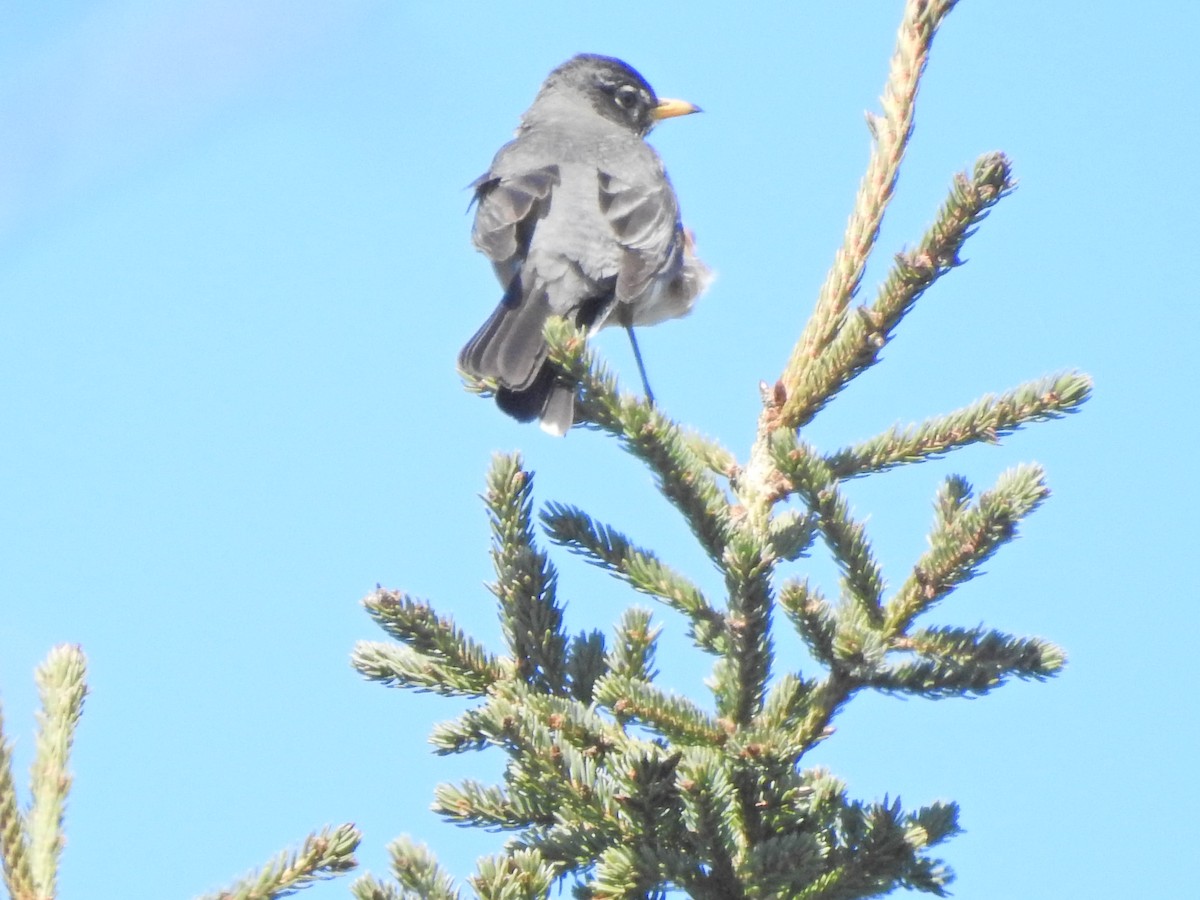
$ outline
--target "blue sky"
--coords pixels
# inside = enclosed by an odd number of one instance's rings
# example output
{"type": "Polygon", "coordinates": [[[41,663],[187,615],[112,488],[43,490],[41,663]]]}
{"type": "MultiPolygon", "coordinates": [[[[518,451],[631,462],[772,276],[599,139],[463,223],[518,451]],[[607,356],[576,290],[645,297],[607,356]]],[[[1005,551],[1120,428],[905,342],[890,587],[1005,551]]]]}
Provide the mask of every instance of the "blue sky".
{"type": "MultiPolygon", "coordinates": [[[[323,824],[355,820],[364,830],[363,867],[383,873],[386,841],[405,831],[426,840],[460,876],[501,838],[442,825],[427,809],[437,781],[495,775],[499,758],[434,759],[423,737],[456,706],[363,683],[347,665],[354,641],[379,638],[357,603],[377,582],[425,596],[475,634],[499,647],[479,492],[492,451],[522,449],[540,498],[578,504],[636,535],[709,586],[717,579],[641,469],[600,435],[576,431],[560,442],[510,422],[459,387],[453,357],[500,296],[488,266],[469,246],[466,185],[482,172],[551,67],[582,50],[625,57],[661,92],[700,103],[706,114],[665,123],[654,135],[716,283],[691,316],[641,335],[655,392],[666,410],[744,453],[752,437],[758,381],[775,379],[830,263],[869,151],[864,117],[882,88],[901,3],[661,3],[515,4],[188,0],[17,4],[0,39],[0,495],[0,694],[22,774],[31,759],[35,665],[54,643],[80,642],[90,658],[91,690],[76,748],[61,896],[187,896],[219,888],[323,824]]],[[[928,619],[1050,637],[1069,651],[1068,671],[1050,684],[1015,684],[976,702],[858,698],[813,759],[846,778],[855,797],[960,801],[967,832],[944,847],[960,898],[1182,896],[1193,883],[1199,737],[1192,679],[1198,616],[1192,577],[1197,496],[1192,389],[1200,232],[1195,223],[1199,5],[1071,4],[961,2],[939,37],[917,111],[917,132],[865,286],[868,298],[894,251],[920,237],[955,172],[993,148],[1012,155],[1021,183],[967,246],[968,263],[927,294],[876,368],[849,388],[806,434],[827,450],[1047,373],[1077,367],[1096,377],[1096,395],[1081,414],[945,460],[850,485],[893,584],[923,547],[936,485],[954,471],[984,487],[1019,460],[1044,463],[1055,495],[975,580],[928,619]]],[[[571,628],[608,627],[634,598],[574,558],[557,555],[571,628]]],[[[704,672],[672,616],[656,613],[668,629],[660,666],[667,684],[697,694],[704,672]]],[[[631,387],[637,376],[621,333],[596,343],[631,387]]],[[[345,896],[344,880],[313,889],[311,898],[345,896]]]]}

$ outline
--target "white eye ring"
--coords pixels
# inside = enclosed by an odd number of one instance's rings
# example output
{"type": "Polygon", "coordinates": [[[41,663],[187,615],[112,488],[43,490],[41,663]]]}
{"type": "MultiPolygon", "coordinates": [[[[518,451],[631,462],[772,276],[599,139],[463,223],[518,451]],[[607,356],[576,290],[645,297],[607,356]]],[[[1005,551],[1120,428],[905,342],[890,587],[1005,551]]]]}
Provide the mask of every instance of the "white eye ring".
{"type": "Polygon", "coordinates": [[[638,102],[639,94],[638,90],[634,86],[626,84],[618,88],[614,95],[615,102],[622,108],[628,110],[634,108],[638,102]]]}

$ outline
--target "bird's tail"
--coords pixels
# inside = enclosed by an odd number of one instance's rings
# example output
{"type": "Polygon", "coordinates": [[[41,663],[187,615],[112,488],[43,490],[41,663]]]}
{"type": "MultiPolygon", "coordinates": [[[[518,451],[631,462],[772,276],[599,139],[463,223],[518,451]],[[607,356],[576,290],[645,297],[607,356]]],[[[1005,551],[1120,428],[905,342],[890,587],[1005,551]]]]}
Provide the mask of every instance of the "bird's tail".
{"type": "Polygon", "coordinates": [[[544,287],[523,295],[520,277],[514,279],[497,307],[459,354],[458,365],[463,372],[476,378],[496,380],[498,387],[495,401],[503,412],[522,422],[540,419],[542,428],[551,434],[564,435],[573,422],[574,390],[562,384],[555,370],[547,361],[548,351],[544,336],[545,323],[552,313],[544,287]]]}
{"type": "Polygon", "coordinates": [[[520,278],[515,278],[494,311],[464,347],[458,357],[459,368],[473,377],[494,379],[503,386],[515,390],[525,390],[534,383],[546,358],[547,348],[543,335],[544,325],[551,313],[545,290],[539,290],[523,296],[520,278]]]}
{"type": "Polygon", "coordinates": [[[548,433],[559,437],[564,436],[574,422],[575,389],[565,384],[554,367],[546,361],[532,385],[524,390],[514,390],[502,387],[498,389],[495,397],[497,405],[502,411],[519,421],[526,422],[539,419],[541,428],[548,433]]]}

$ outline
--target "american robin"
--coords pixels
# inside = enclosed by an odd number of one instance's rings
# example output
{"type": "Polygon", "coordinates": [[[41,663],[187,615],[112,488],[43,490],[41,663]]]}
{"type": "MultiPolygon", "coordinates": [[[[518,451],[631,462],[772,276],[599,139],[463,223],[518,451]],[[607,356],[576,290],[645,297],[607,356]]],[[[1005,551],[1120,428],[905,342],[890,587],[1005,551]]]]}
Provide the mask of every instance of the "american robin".
{"type": "Polygon", "coordinates": [[[459,354],[459,368],[470,377],[495,380],[498,407],[521,422],[539,418],[545,431],[562,436],[573,423],[575,391],[549,363],[543,329],[549,316],[563,316],[592,333],[607,325],[624,325],[633,340],[633,328],[685,315],[712,278],[709,269],[695,255],[690,234],[682,227],[676,195],[657,153],[643,139],[659,120],[700,111],[688,102],[659,98],[638,71],[615,58],[586,54],[575,57],[551,71],[522,120],[515,138],[499,150],[488,172],[474,182],[476,209],[472,241],[490,260],[505,291],[499,305],[459,354]]]}

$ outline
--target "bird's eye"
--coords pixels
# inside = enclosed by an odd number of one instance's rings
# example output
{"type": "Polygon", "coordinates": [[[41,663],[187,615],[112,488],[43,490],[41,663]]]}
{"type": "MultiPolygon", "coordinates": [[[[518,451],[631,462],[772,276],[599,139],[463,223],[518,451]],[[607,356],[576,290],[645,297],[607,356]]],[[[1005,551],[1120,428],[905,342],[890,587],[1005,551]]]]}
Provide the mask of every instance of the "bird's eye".
{"type": "Polygon", "coordinates": [[[623,109],[630,110],[636,107],[639,99],[639,92],[633,85],[623,85],[614,93],[614,101],[623,109]]]}

